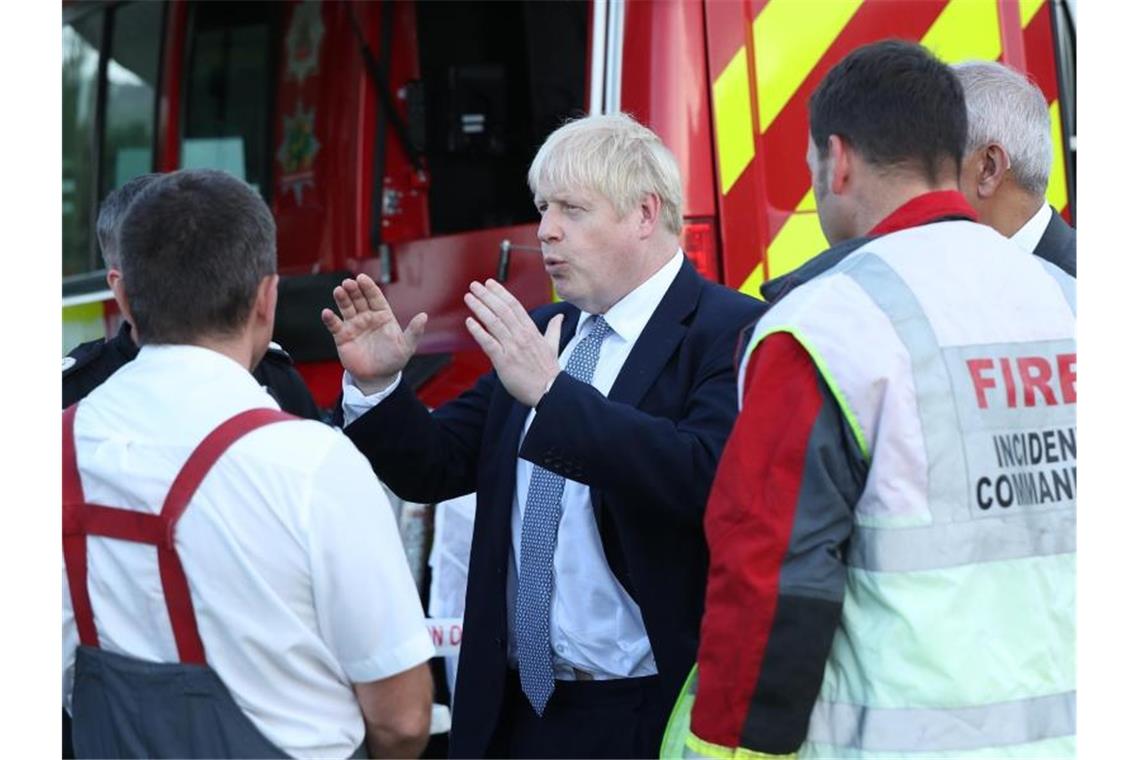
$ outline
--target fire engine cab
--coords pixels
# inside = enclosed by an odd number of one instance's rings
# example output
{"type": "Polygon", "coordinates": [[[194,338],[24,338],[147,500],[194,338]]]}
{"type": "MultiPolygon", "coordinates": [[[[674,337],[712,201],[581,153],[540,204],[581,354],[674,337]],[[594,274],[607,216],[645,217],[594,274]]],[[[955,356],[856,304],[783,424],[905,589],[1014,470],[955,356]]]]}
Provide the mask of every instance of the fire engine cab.
{"type": "Polygon", "coordinates": [[[406,375],[429,406],[449,400],[489,366],[464,329],[462,294],[471,280],[497,277],[530,309],[553,298],[537,252],[537,215],[524,178],[530,159],[547,134],[565,119],[579,114],[626,111],[656,131],[679,158],[685,189],[683,248],[704,275],[756,296],[761,282],[788,271],[826,247],[814,210],[805,156],[808,96],[828,69],[853,47],[888,36],[920,41],[946,60],[996,59],[1027,72],[1045,92],[1053,120],[1055,162],[1047,200],[1073,221],[1074,54],[1072,18],[1064,0],[577,0],[509,2],[290,0],[267,2],[64,2],[63,10],[63,247],[64,348],[115,331],[119,319],[107,288],[93,228],[99,205],[109,192],[137,174],[189,167],[224,168],[261,192],[276,217],[281,282],[275,339],[290,352],[321,406],[332,406],[339,391],[340,367],[318,314],[341,279],[365,271],[380,283],[402,321],[421,310],[431,315],[419,355],[406,375]]]}

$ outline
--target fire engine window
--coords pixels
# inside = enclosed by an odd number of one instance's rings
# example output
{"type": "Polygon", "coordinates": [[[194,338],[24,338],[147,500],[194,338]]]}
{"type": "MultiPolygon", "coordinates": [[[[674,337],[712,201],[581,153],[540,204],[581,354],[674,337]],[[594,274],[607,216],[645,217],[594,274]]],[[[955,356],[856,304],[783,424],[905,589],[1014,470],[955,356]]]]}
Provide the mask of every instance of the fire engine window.
{"type": "Polygon", "coordinates": [[[87,272],[91,267],[91,237],[93,233],[92,198],[95,194],[95,171],[91,137],[94,125],[98,86],[99,51],[103,21],[103,13],[90,13],[63,27],[62,102],[62,127],[63,149],[62,158],[63,276],[87,272]]]}
{"type": "Polygon", "coordinates": [[[132,178],[151,171],[154,164],[154,133],[163,5],[159,3],[141,2],[118,7],[113,15],[107,75],[106,111],[102,154],[102,197],[132,178]]]}
{"type": "Polygon", "coordinates": [[[431,1],[417,3],[417,22],[425,105],[426,154],[431,175],[429,202],[432,233],[436,235],[537,221],[525,174],[539,144],[564,120],[585,111],[587,2],[504,2],[480,3],[431,1]]]}
{"type": "Polygon", "coordinates": [[[270,116],[272,112],[274,49],[272,42],[280,4],[259,2],[203,3],[191,5],[189,51],[181,164],[185,168],[214,168],[226,170],[252,184],[268,201],[270,197],[270,116]]]}

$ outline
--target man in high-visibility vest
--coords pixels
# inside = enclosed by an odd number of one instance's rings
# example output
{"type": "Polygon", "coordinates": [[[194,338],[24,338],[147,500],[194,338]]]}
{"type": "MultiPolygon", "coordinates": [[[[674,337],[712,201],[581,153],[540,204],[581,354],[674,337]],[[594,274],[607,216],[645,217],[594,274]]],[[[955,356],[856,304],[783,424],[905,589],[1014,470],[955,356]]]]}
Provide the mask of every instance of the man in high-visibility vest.
{"type": "Polygon", "coordinates": [[[741,369],[741,412],[718,469],[705,520],[711,568],[697,666],[681,697],[663,746],[664,756],[751,757],[798,753],[802,757],[968,757],[975,753],[1054,757],[1072,754],[1074,746],[1075,307],[1073,278],[979,223],[956,186],[967,126],[961,86],[950,70],[918,45],[890,40],[856,49],[829,72],[812,97],[808,156],[822,226],[831,244],[866,236],[863,245],[783,295],[753,330],[741,369]]]}

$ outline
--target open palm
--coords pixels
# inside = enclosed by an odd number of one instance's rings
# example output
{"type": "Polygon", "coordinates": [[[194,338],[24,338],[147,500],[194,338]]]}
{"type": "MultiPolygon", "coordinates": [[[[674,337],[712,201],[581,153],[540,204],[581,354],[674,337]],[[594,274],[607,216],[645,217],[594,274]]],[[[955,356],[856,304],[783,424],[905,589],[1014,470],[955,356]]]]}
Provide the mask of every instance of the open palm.
{"type": "Polygon", "coordinates": [[[405,366],[415,351],[427,321],[427,314],[419,313],[410,320],[405,330],[401,328],[395,315],[377,284],[368,275],[360,274],[355,280],[347,279],[333,291],[334,300],[340,313],[339,317],[330,309],[324,309],[321,314],[322,321],[333,337],[341,364],[351,375],[364,393],[376,392],[386,387],[405,366]]]}

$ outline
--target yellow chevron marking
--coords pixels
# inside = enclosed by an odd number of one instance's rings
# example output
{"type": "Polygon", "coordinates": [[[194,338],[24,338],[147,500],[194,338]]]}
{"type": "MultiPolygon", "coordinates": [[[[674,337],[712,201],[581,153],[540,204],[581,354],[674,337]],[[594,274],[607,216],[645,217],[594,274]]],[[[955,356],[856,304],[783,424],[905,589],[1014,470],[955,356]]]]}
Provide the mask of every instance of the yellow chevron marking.
{"type": "Polygon", "coordinates": [[[1055,100],[1050,105],[1051,132],[1053,151],[1053,161],[1048,185],[1046,191],[1046,199],[1049,204],[1059,211],[1063,210],[1068,204],[1066,177],[1066,167],[1064,155],[1064,145],[1062,137],[1062,127],[1059,102],[1055,100]]]}
{"type": "MultiPolygon", "coordinates": [[[[819,223],[813,190],[809,189],[792,214],[778,232],[767,251],[769,280],[793,270],[827,248],[828,244],[819,223]]],[[[764,267],[761,261],[738,289],[745,294],[755,296],[759,295],[759,287],[764,281],[764,267]]]]}
{"type": "Polygon", "coordinates": [[[752,106],[748,80],[746,47],[742,46],[713,84],[713,100],[717,155],[722,195],[726,195],[751,161],[755,153],[751,116],[752,106]]]}
{"type": "Polygon", "coordinates": [[[68,352],[80,343],[101,338],[105,335],[103,303],[99,301],[63,307],[62,312],[62,348],[64,353],[68,352]]]}
{"type": "Polygon", "coordinates": [[[1020,22],[1023,29],[1027,27],[1046,0],[1020,0],[1020,22]]]}
{"type": "Polygon", "coordinates": [[[764,134],[861,5],[863,0],[770,0],[752,24],[760,131],[764,134]]]}
{"type": "Polygon", "coordinates": [[[920,42],[946,63],[956,63],[971,59],[996,60],[1002,52],[1000,25],[996,0],[950,0],[920,42]]]}

